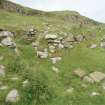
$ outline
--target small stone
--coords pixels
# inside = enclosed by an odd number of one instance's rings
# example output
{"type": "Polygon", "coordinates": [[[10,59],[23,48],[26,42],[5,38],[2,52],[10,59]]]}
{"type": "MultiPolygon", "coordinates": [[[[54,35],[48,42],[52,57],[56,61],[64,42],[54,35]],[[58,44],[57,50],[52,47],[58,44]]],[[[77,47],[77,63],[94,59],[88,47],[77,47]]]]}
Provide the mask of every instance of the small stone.
{"type": "Polygon", "coordinates": [[[15,35],[11,32],[7,31],[1,31],[0,33],[0,37],[8,37],[9,36],[10,37],[15,35]]]}
{"type": "Polygon", "coordinates": [[[55,73],[59,73],[59,69],[54,66],[53,65],[52,69],[55,73]]]}
{"type": "Polygon", "coordinates": [[[96,71],[90,74],[89,75],[90,78],[94,80],[94,82],[100,82],[105,79],[105,74],[101,72],[96,71]]]}
{"type": "Polygon", "coordinates": [[[101,42],[100,45],[100,47],[105,48],[105,42],[101,42]]]}
{"type": "Polygon", "coordinates": [[[43,59],[44,58],[48,58],[48,52],[44,51],[45,52],[39,51],[37,51],[37,55],[38,57],[43,59]]]}
{"type": "Polygon", "coordinates": [[[64,45],[60,43],[58,47],[60,48],[58,49],[63,49],[64,47],[64,45]]]}
{"type": "Polygon", "coordinates": [[[85,40],[83,35],[80,35],[76,36],[76,41],[81,42],[85,40]]]}
{"type": "Polygon", "coordinates": [[[8,94],[6,98],[6,102],[9,102],[14,103],[19,101],[19,94],[17,90],[15,89],[13,90],[11,90],[8,94]]]}
{"type": "Polygon", "coordinates": [[[75,90],[73,89],[75,88],[71,87],[67,89],[66,92],[67,93],[71,93],[75,90]]]}
{"type": "Polygon", "coordinates": [[[13,78],[9,78],[14,81],[19,80],[19,78],[17,77],[11,77],[13,78]]]}
{"type": "Polygon", "coordinates": [[[29,82],[30,81],[27,80],[23,81],[23,87],[26,87],[29,82]]]}
{"type": "Polygon", "coordinates": [[[45,39],[48,39],[46,40],[51,39],[55,39],[53,40],[57,39],[57,35],[51,34],[47,34],[45,37],[45,39]]]}
{"type": "Polygon", "coordinates": [[[52,53],[56,52],[55,51],[55,46],[51,46],[53,45],[49,46],[49,51],[52,53]]]}
{"type": "Polygon", "coordinates": [[[55,64],[63,58],[59,57],[52,57],[54,58],[49,58],[51,59],[53,64],[55,64]]]}
{"type": "Polygon", "coordinates": [[[2,44],[9,47],[14,48],[16,47],[16,45],[12,38],[10,37],[6,37],[8,38],[4,38],[1,42],[2,44]]]}
{"type": "Polygon", "coordinates": [[[96,48],[97,46],[97,44],[93,44],[89,47],[92,49],[96,48]]]}
{"type": "Polygon", "coordinates": [[[100,94],[96,92],[92,92],[91,95],[92,96],[98,96],[100,94]]]}
{"type": "Polygon", "coordinates": [[[83,70],[79,68],[74,71],[75,75],[81,78],[85,76],[86,74],[87,73],[83,70]]]}
{"type": "Polygon", "coordinates": [[[85,81],[90,83],[94,83],[94,80],[88,76],[86,76],[82,79],[85,81]]]}

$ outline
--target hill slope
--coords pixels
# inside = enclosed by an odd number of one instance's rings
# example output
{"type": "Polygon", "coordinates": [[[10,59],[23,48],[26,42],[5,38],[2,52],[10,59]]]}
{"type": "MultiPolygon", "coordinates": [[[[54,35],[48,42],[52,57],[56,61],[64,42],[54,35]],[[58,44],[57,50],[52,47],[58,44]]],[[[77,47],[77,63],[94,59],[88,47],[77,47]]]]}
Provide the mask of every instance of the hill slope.
{"type": "Polygon", "coordinates": [[[105,60],[105,39],[104,41],[105,26],[104,25],[82,16],[78,13],[73,11],[50,12],[46,12],[34,10],[6,1],[6,7],[3,7],[4,4],[1,4],[0,15],[0,105],[104,105],[105,101],[105,86],[104,82],[105,76],[105,68],[104,64],[105,60]],[[95,71],[101,72],[102,75],[95,76],[96,80],[90,77],[91,73],[97,72],[95,71]],[[16,94],[12,94],[14,97],[11,102],[11,97],[8,96],[11,91],[16,94]],[[79,74],[74,72],[74,71],[80,69],[79,74]],[[23,10],[22,12],[18,12],[16,8],[20,11],[23,10]],[[99,79],[99,82],[95,81],[99,79]],[[17,102],[13,102],[14,99],[17,102]]]}

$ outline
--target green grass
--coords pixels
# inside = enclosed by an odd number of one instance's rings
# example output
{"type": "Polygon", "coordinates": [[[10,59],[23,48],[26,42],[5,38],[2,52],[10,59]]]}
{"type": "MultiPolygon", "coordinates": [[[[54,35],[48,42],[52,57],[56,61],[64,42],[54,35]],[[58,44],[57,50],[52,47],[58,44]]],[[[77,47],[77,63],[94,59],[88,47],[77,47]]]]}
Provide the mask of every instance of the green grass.
{"type": "MultiPolygon", "coordinates": [[[[76,68],[80,68],[84,69],[88,73],[95,71],[101,71],[105,73],[105,49],[99,48],[99,47],[95,49],[91,49],[87,47],[94,43],[100,43],[100,40],[104,35],[105,30],[104,25],[99,25],[89,24],[82,26],[84,27],[79,27],[79,24],[65,22],[58,14],[55,19],[53,16],[49,14],[40,16],[39,15],[33,16],[24,16],[14,13],[10,13],[3,10],[0,10],[0,28],[5,28],[9,30],[13,31],[17,33],[16,37],[14,39],[16,42],[17,46],[19,50],[19,56],[15,54],[13,50],[9,48],[5,47],[0,47],[0,55],[4,55],[4,60],[0,62],[0,64],[2,64],[6,66],[6,77],[2,78],[0,76],[0,80],[1,82],[2,80],[5,85],[9,86],[9,89],[5,91],[0,91],[0,105],[104,105],[105,103],[105,90],[102,88],[101,83],[96,84],[92,84],[86,83],[79,78],[74,75],[73,72],[76,68]],[[65,49],[61,51],[58,51],[58,54],[62,55],[62,60],[58,63],[55,65],[59,68],[60,72],[59,74],[54,73],[51,68],[52,68],[51,60],[47,59],[45,60],[37,58],[36,53],[36,52],[29,42],[28,43],[26,39],[24,39],[25,34],[23,31],[27,24],[33,24],[37,30],[38,30],[37,35],[42,34],[43,36],[43,33],[46,29],[46,25],[43,24],[45,23],[49,23],[47,24],[52,25],[50,30],[49,28],[49,32],[54,33],[58,33],[58,34],[59,35],[63,35],[59,33],[62,32],[68,33],[73,33],[74,35],[83,34],[88,35],[92,34],[96,34],[96,37],[92,39],[83,42],[77,45],[72,49],[65,49]],[[21,99],[19,103],[10,104],[5,102],[5,98],[10,89],[14,89],[14,88],[18,89],[21,99]],[[24,88],[22,86],[22,82],[28,78],[29,82],[28,87],[24,88]],[[73,87],[74,91],[73,92],[69,94],[65,93],[65,90],[69,88],[69,87],[73,87]],[[14,76],[16,76],[20,79],[16,81],[15,82],[9,79],[10,78],[14,76]],[[100,94],[101,95],[92,97],[91,94],[93,91],[100,93],[100,94]],[[85,88],[81,85],[85,84],[87,87],[85,88]]],[[[43,48],[46,44],[43,40],[40,41],[43,48]]],[[[63,18],[65,14],[64,12],[63,16],[63,18]]]]}

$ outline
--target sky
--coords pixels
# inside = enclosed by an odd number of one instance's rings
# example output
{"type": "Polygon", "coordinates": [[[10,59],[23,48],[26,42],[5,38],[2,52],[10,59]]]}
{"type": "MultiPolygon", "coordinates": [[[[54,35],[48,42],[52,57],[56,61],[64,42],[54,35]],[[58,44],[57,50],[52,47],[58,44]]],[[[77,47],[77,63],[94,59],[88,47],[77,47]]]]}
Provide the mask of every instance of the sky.
{"type": "Polygon", "coordinates": [[[105,24],[105,0],[9,0],[17,3],[18,3],[22,5],[30,7],[35,9],[47,11],[54,11],[69,10],[76,11],[80,13],[80,14],[88,17],[95,20],[100,22],[104,22],[105,24]]]}

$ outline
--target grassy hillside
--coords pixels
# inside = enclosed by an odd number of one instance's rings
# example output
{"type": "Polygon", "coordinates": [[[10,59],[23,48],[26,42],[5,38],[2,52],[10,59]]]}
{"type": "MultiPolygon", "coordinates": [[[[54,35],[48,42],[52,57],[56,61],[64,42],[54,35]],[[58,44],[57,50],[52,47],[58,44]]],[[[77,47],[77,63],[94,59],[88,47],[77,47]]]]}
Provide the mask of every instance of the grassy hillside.
{"type": "Polygon", "coordinates": [[[8,30],[16,34],[13,39],[16,43],[17,49],[18,47],[19,54],[16,54],[13,49],[9,48],[5,46],[0,46],[0,56],[3,56],[3,60],[0,60],[0,65],[4,65],[6,69],[6,77],[0,77],[0,82],[4,82],[2,83],[9,88],[5,90],[0,90],[0,105],[105,105],[105,90],[102,86],[105,81],[99,83],[95,83],[91,84],[84,81],[80,78],[74,75],[74,69],[80,68],[84,70],[88,73],[94,72],[95,71],[99,71],[105,73],[105,49],[100,47],[100,43],[102,38],[104,38],[105,28],[104,24],[99,23],[87,18],[80,15],[79,13],[71,11],[54,12],[50,13],[51,12],[46,12],[42,14],[34,14],[30,16],[20,14],[15,11],[9,12],[2,8],[0,11],[0,28],[3,29],[8,30]],[[36,50],[32,46],[32,42],[39,42],[41,48],[46,48],[47,44],[45,40],[43,40],[43,36],[46,31],[51,34],[56,34],[59,36],[65,36],[65,32],[69,37],[72,34],[76,36],[79,35],[92,36],[88,39],[78,44],[75,44],[73,49],[64,49],[56,51],[56,55],[61,56],[62,60],[54,65],[59,69],[59,73],[55,73],[52,69],[53,65],[49,59],[41,59],[37,57],[36,50]],[[10,90],[18,88],[20,96],[20,101],[16,103],[9,103],[5,102],[5,98],[10,90]],[[34,38],[30,41],[25,38],[26,34],[25,30],[28,28],[26,27],[31,25],[34,26],[37,31],[36,38],[34,38]],[[29,81],[28,85],[24,88],[22,83],[26,80],[29,81]],[[88,47],[93,44],[99,45],[94,49],[88,47]],[[95,92],[100,94],[95,96],[90,95],[95,92]],[[10,78],[16,77],[19,79],[14,80],[10,78]],[[67,89],[71,89],[70,92],[67,92],[67,89]]]}

